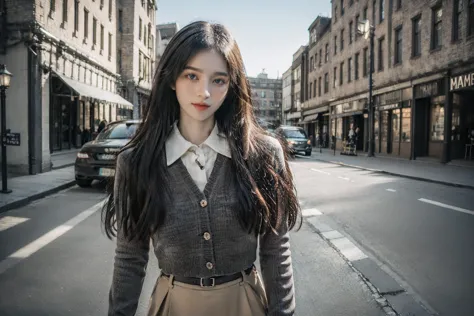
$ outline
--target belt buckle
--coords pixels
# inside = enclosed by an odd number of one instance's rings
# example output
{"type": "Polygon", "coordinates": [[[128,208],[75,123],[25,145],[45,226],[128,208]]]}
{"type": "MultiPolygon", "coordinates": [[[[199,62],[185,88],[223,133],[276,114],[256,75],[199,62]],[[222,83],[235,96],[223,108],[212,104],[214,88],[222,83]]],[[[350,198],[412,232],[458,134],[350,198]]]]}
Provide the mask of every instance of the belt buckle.
{"type": "Polygon", "coordinates": [[[203,287],[214,287],[215,285],[215,278],[213,277],[208,279],[212,280],[212,284],[209,286],[203,284],[203,280],[206,278],[200,278],[200,286],[203,287]]]}

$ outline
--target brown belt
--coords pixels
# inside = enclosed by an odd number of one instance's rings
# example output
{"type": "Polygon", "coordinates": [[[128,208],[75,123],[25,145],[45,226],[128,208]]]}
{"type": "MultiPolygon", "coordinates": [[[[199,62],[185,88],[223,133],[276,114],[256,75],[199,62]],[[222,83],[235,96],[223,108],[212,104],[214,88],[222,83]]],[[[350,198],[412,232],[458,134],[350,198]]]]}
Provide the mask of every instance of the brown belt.
{"type": "MultiPolygon", "coordinates": [[[[203,287],[212,287],[239,279],[242,275],[240,272],[236,273],[230,275],[218,276],[208,278],[186,277],[178,276],[174,276],[174,280],[180,282],[192,285],[197,285],[203,287]]],[[[254,264],[250,267],[243,271],[248,275],[251,273],[254,268],[254,264]]],[[[165,273],[161,274],[167,277],[171,276],[165,273]]]]}

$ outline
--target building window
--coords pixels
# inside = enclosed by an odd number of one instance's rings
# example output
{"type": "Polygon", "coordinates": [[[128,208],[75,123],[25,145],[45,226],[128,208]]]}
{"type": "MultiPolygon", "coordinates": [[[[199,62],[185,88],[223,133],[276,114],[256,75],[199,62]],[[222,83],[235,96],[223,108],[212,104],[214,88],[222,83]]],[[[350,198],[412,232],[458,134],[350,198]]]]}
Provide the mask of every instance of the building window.
{"type": "Polygon", "coordinates": [[[454,0],[453,14],[452,37],[452,41],[454,42],[459,40],[460,31],[459,27],[460,23],[460,19],[462,11],[462,0],[454,0]]]}
{"type": "Polygon", "coordinates": [[[95,18],[93,18],[93,48],[97,43],[97,19],[95,18]]]}
{"type": "Polygon", "coordinates": [[[355,39],[356,41],[359,37],[357,31],[360,20],[360,16],[361,15],[357,14],[355,20],[355,31],[354,29],[355,35],[355,39]]]}
{"type": "Polygon", "coordinates": [[[334,55],[338,54],[337,53],[337,36],[334,36],[334,55]]]}
{"type": "Polygon", "coordinates": [[[345,12],[344,5],[344,0],[341,0],[340,6],[341,5],[340,9],[341,9],[340,15],[343,16],[345,12]]]}
{"type": "Polygon", "coordinates": [[[313,96],[316,97],[317,93],[316,89],[317,87],[317,79],[315,79],[313,85],[313,96]]]}
{"type": "Polygon", "coordinates": [[[322,49],[320,49],[319,52],[319,66],[323,65],[322,64],[322,49]]]}
{"type": "Polygon", "coordinates": [[[352,80],[352,75],[351,77],[352,71],[352,58],[349,58],[348,61],[348,82],[351,82],[352,80]]]}
{"type": "Polygon", "coordinates": [[[342,52],[344,48],[344,29],[342,29],[340,33],[340,51],[342,52]]]}
{"type": "Polygon", "coordinates": [[[396,9],[397,11],[401,9],[402,5],[402,0],[397,0],[395,1],[396,5],[396,9]]]}
{"type": "Polygon", "coordinates": [[[395,56],[394,62],[395,64],[399,64],[402,63],[402,58],[403,54],[402,43],[403,36],[402,31],[402,26],[401,26],[396,29],[395,30],[395,56]]]}
{"type": "Polygon", "coordinates": [[[55,12],[56,5],[55,0],[50,0],[50,12],[55,12]]]}
{"type": "Polygon", "coordinates": [[[113,1],[111,0],[109,0],[109,10],[108,14],[109,16],[109,20],[113,19],[112,18],[112,13],[113,1]]]}
{"type": "Polygon", "coordinates": [[[104,0],[100,0],[100,9],[102,10],[104,6],[104,0]]]}
{"type": "Polygon", "coordinates": [[[123,10],[119,9],[121,10],[118,10],[118,29],[121,34],[123,31],[123,10]]]}
{"type": "Polygon", "coordinates": [[[310,57],[310,67],[309,71],[312,72],[314,69],[314,61],[313,57],[310,57]]]}
{"type": "Polygon", "coordinates": [[[89,12],[85,7],[84,10],[84,39],[87,39],[88,37],[88,22],[89,12]]]}
{"type": "Polygon", "coordinates": [[[441,47],[442,43],[442,7],[437,7],[432,9],[432,28],[431,45],[431,49],[437,49],[441,47]]]}
{"type": "Polygon", "coordinates": [[[377,12],[376,10],[377,0],[373,0],[372,18],[372,22],[371,24],[375,26],[376,20],[376,12],[377,12]]]}
{"type": "Polygon", "coordinates": [[[420,56],[421,54],[421,16],[418,16],[412,19],[412,57],[420,56]]]}
{"type": "Polygon", "coordinates": [[[119,50],[117,50],[117,67],[120,73],[122,70],[122,52],[119,48],[119,50]]]}
{"type": "Polygon", "coordinates": [[[468,12],[468,35],[473,35],[474,33],[474,1],[469,1],[468,12]]]}
{"type": "Polygon", "coordinates": [[[350,21],[349,26],[349,43],[350,45],[353,41],[353,23],[354,22],[350,21]]]}
{"type": "Polygon", "coordinates": [[[139,40],[142,40],[142,20],[143,19],[139,18],[139,40]]]}
{"type": "Polygon", "coordinates": [[[329,45],[330,44],[326,43],[325,48],[325,63],[327,63],[329,59],[329,45]]]}
{"type": "Polygon", "coordinates": [[[316,63],[318,56],[317,52],[314,56],[314,69],[316,69],[316,63]]]}
{"type": "Polygon", "coordinates": [[[431,141],[443,141],[444,139],[444,104],[433,104],[431,107],[431,118],[430,122],[431,124],[430,133],[430,137],[431,141]]]}
{"type": "Polygon", "coordinates": [[[75,0],[74,11],[74,30],[75,36],[79,29],[79,0],[75,0]]]}
{"type": "Polygon", "coordinates": [[[339,85],[341,86],[343,83],[343,74],[344,62],[342,62],[340,63],[340,67],[339,72],[340,70],[339,77],[339,85]]]}
{"type": "Polygon", "coordinates": [[[325,73],[324,84],[324,93],[328,93],[329,91],[329,77],[328,73],[325,73]]]}
{"type": "Polygon", "coordinates": [[[112,56],[112,35],[110,32],[108,35],[108,59],[111,60],[112,56]]]}
{"type": "Polygon", "coordinates": [[[366,5],[363,10],[363,20],[367,20],[368,16],[368,8],[366,5]]]}
{"type": "Polygon", "coordinates": [[[337,22],[337,17],[338,7],[339,6],[335,5],[334,10],[334,22],[337,22]]]}
{"type": "Polygon", "coordinates": [[[323,78],[319,77],[318,84],[318,96],[321,96],[322,92],[322,79],[323,78]]]}
{"type": "Polygon", "coordinates": [[[384,69],[384,37],[383,37],[379,39],[378,60],[378,71],[383,71],[384,69]]]}
{"type": "Polygon", "coordinates": [[[335,88],[337,84],[337,67],[334,67],[333,72],[333,88],[335,88]]]}
{"type": "Polygon", "coordinates": [[[363,75],[365,78],[368,74],[369,70],[369,56],[368,49],[366,46],[363,51],[363,75]]]}
{"type": "Polygon", "coordinates": [[[100,32],[101,32],[100,35],[100,52],[102,55],[104,48],[104,35],[105,37],[104,31],[104,27],[101,23],[100,32]]]}
{"type": "Polygon", "coordinates": [[[359,79],[359,55],[361,54],[357,53],[356,52],[355,57],[354,64],[355,62],[354,72],[354,79],[357,80],[359,79]]]}
{"type": "Polygon", "coordinates": [[[380,0],[379,13],[379,23],[382,23],[384,20],[385,14],[384,10],[384,6],[385,0],[380,0]]]}
{"type": "Polygon", "coordinates": [[[312,81],[309,85],[309,99],[313,98],[312,97],[312,94],[313,84],[312,81]]]}
{"type": "Polygon", "coordinates": [[[62,15],[62,21],[64,25],[66,23],[68,19],[68,14],[67,16],[68,10],[68,2],[67,0],[63,0],[62,15]]]}

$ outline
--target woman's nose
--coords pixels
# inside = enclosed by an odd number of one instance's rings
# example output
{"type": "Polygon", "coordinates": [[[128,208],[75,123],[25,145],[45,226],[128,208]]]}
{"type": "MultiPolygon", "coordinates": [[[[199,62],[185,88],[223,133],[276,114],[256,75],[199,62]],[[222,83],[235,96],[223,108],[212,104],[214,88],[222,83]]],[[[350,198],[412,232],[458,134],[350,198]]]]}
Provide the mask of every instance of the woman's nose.
{"type": "Polygon", "coordinates": [[[209,87],[207,83],[204,83],[199,86],[199,92],[198,90],[199,97],[206,99],[210,97],[209,87]]]}

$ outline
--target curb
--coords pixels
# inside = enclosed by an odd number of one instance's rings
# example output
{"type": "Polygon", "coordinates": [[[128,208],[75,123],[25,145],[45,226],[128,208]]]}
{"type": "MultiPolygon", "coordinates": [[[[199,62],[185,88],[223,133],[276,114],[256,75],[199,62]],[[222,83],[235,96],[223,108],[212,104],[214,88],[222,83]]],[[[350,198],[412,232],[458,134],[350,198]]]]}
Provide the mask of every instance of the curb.
{"type": "Polygon", "coordinates": [[[442,185],[460,188],[464,188],[474,190],[474,186],[465,184],[449,182],[413,176],[397,173],[387,171],[378,169],[373,169],[344,163],[335,161],[325,160],[321,158],[311,157],[311,159],[338,165],[353,168],[367,171],[371,171],[377,173],[390,175],[400,177],[406,178],[414,180],[427,182],[432,183],[440,184],[442,185]]]}
{"type": "Polygon", "coordinates": [[[334,249],[336,250],[349,266],[360,278],[372,294],[373,298],[385,313],[390,316],[426,316],[437,315],[428,310],[422,303],[418,302],[399,285],[397,281],[381,268],[374,260],[370,258],[358,247],[349,239],[323,220],[319,220],[323,214],[315,209],[308,209],[308,215],[304,216],[304,221],[314,229],[316,233],[334,249]]]}
{"type": "Polygon", "coordinates": [[[73,186],[76,184],[76,180],[72,180],[70,181],[53,188],[35,194],[18,200],[7,204],[0,207],[0,214],[6,212],[10,210],[24,206],[34,201],[68,188],[73,186]]]}
{"type": "Polygon", "coordinates": [[[56,170],[69,167],[73,166],[76,164],[73,162],[71,163],[70,163],[62,165],[55,167],[54,166],[50,169],[52,170],[56,170]]]}

